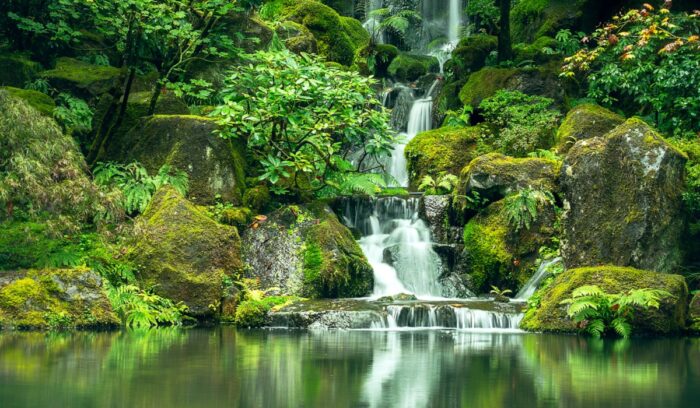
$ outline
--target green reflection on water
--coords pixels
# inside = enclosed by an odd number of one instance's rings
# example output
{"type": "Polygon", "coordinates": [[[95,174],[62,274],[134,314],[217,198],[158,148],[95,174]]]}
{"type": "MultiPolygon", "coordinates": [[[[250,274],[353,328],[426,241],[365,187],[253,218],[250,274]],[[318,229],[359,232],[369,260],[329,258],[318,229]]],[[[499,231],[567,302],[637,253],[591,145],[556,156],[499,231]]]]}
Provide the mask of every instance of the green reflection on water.
{"type": "Polygon", "coordinates": [[[623,406],[656,407],[693,406],[700,396],[700,339],[633,340],[625,343],[594,341],[571,336],[444,331],[366,332],[237,331],[228,327],[208,330],[163,329],[139,332],[89,333],[0,333],[0,406],[141,407],[219,407],[454,407],[623,406]]]}

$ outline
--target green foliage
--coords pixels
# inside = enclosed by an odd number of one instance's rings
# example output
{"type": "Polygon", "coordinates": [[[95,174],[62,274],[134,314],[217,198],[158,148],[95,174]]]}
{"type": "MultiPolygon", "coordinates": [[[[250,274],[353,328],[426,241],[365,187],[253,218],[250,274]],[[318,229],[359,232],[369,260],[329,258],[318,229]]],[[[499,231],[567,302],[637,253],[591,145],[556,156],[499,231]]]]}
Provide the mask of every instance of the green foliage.
{"type": "Polygon", "coordinates": [[[559,30],[555,36],[557,52],[563,55],[568,56],[572,55],[578,51],[581,47],[581,40],[585,37],[585,33],[581,32],[575,33],[568,29],[559,30]]]}
{"type": "Polygon", "coordinates": [[[697,34],[700,30],[700,13],[670,12],[670,1],[662,7],[657,10],[647,4],[640,10],[635,9],[614,18],[612,22],[595,31],[587,42],[588,46],[565,60],[566,64],[563,69],[563,76],[574,78],[579,74],[588,81],[588,96],[609,107],[614,106],[622,108],[628,116],[639,115],[651,121],[662,131],[675,136],[691,137],[700,131],[700,38],[697,34]]]}
{"type": "Polygon", "coordinates": [[[30,90],[34,90],[48,95],[51,90],[51,87],[48,81],[44,78],[38,78],[34,80],[25,83],[24,88],[30,90]]]}
{"type": "Polygon", "coordinates": [[[471,116],[474,111],[473,107],[470,105],[464,105],[461,111],[457,111],[449,110],[445,113],[445,117],[443,125],[445,127],[466,127],[470,126],[471,116]]]}
{"type": "Polygon", "coordinates": [[[532,223],[536,221],[540,210],[544,206],[554,204],[554,198],[551,192],[544,191],[527,188],[505,198],[504,207],[509,224],[514,228],[516,232],[523,228],[530,229],[532,223]]]}
{"type": "Polygon", "coordinates": [[[479,106],[487,124],[494,134],[496,144],[504,154],[520,157],[525,157],[528,153],[538,149],[549,148],[552,144],[561,117],[560,113],[552,108],[553,100],[540,96],[532,96],[516,91],[498,90],[494,96],[484,99],[479,106]]]}
{"type": "Polygon", "coordinates": [[[532,158],[538,158],[550,160],[555,161],[563,161],[562,157],[557,154],[556,152],[549,150],[538,149],[533,152],[528,153],[527,157],[532,158]]]}
{"type": "Polygon", "coordinates": [[[468,28],[470,32],[484,32],[489,34],[493,34],[497,32],[498,25],[500,17],[500,11],[496,3],[492,0],[470,0],[467,4],[466,13],[469,17],[469,26],[468,28]]]}
{"type": "Polygon", "coordinates": [[[653,289],[635,289],[624,293],[612,294],[605,293],[601,288],[595,285],[587,285],[575,289],[572,293],[572,297],[560,302],[568,306],[567,315],[575,321],[580,329],[597,338],[604,336],[613,332],[624,338],[628,338],[632,332],[631,320],[636,310],[643,310],[651,308],[658,309],[663,298],[672,296],[669,292],[653,289]]]}
{"type": "MultiPolygon", "coordinates": [[[[354,174],[364,161],[377,160],[390,154],[395,138],[389,127],[389,117],[375,96],[372,79],[362,77],[357,74],[325,65],[321,59],[307,55],[297,56],[286,50],[264,51],[250,56],[247,64],[242,64],[229,73],[225,86],[221,93],[224,103],[216,108],[212,114],[221,126],[220,137],[246,139],[250,155],[259,163],[258,179],[268,183],[272,191],[278,194],[292,193],[341,192],[348,179],[354,187],[360,184],[354,174]],[[361,150],[357,167],[353,167],[345,158],[359,146],[361,150]]],[[[365,188],[374,176],[369,176],[362,183],[365,188]]]]}
{"type": "Polygon", "coordinates": [[[428,195],[443,195],[452,193],[457,187],[459,183],[459,179],[457,176],[447,173],[441,173],[435,178],[429,175],[424,176],[418,188],[419,191],[423,191],[428,195]]]}
{"type": "Polygon", "coordinates": [[[489,293],[493,295],[496,301],[503,302],[507,302],[508,300],[508,295],[512,295],[512,290],[508,289],[501,289],[496,286],[492,285],[489,293]]]}
{"type": "Polygon", "coordinates": [[[128,214],[143,213],[157,189],[165,185],[172,185],[181,195],[186,195],[188,188],[188,177],[185,172],[177,170],[166,164],[161,167],[155,176],[150,176],[145,168],[136,162],[125,165],[110,162],[108,163],[98,163],[94,170],[94,180],[97,185],[118,189],[123,195],[121,205],[128,214]]]}
{"type": "Polygon", "coordinates": [[[125,327],[139,329],[156,327],[162,325],[182,325],[183,315],[187,311],[187,307],[180,303],[177,304],[170,300],[149,292],[142,290],[134,285],[126,284],[116,287],[109,286],[107,291],[108,297],[116,314],[118,315],[125,327]]]}
{"type": "Polygon", "coordinates": [[[60,93],[56,99],[57,105],[53,113],[54,117],[67,133],[82,132],[89,132],[92,128],[93,112],[85,101],[79,98],[74,97],[67,93],[60,93]]]}
{"type": "Polygon", "coordinates": [[[380,22],[376,25],[372,25],[372,30],[371,34],[373,42],[377,42],[378,37],[382,31],[390,32],[400,38],[405,38],[409,28],[415,26],[422,21],[421,15],[413,10],[403,9],[391,7],[392,8],[381,8],[370,12],[370,16],[380,22]]]}
{"type": "Polygon", "coordinates": [[[251,328],[260,327],[265,324],[268,312],[275,307],[279,307],[288,303],[297,298],[286,296],[268,296],[269,293],[278,290],[277,288],[270,288],[266,290],[259,289],[259,282],[254,279],[245,279],[238,283],[242,289],[242,300],[235,311],[234,322],[237,326],[251,328]]]}

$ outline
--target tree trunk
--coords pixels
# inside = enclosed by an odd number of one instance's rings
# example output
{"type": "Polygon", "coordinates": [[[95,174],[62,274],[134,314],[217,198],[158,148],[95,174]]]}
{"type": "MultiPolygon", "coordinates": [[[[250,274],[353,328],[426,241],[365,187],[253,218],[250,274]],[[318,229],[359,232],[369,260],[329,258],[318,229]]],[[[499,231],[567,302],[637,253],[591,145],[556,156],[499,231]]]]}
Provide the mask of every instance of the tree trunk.
{"type": "Polygon", "coordinates": [[[509,61],[512,57],[512,51],[510,27],[510,18],[511,0],[500,0],[500,25],[498,39],[498,62],[509,61]]]}
{"type": "Polygon", "coordinates": [[[155,84],[152,93],[148,111],[146,116],[151,116],[155,114],[156,109],[158,100],[161,92],[162,86],[161,82],[159,79],[155,84]]]}

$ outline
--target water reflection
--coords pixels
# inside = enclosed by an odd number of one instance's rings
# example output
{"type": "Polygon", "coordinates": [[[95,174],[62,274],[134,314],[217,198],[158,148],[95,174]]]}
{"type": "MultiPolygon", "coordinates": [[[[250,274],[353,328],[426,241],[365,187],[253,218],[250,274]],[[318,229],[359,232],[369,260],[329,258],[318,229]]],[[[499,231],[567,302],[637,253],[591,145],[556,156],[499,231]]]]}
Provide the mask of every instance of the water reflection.
{"type": "Polygon", "coordinates": [[[626,342],[599,342],[568,336],[446,331],[386,332],[347,332],[241,331],[226,328],[210,330],[161,330],[144,332],[52,334],[26,333],[0,334],[0,407],[52,406],[81,407],[167,407],[486,407],[611,406],[659,407],[694,406],[700,397],[700,339],[643,339],[626,342]]]}

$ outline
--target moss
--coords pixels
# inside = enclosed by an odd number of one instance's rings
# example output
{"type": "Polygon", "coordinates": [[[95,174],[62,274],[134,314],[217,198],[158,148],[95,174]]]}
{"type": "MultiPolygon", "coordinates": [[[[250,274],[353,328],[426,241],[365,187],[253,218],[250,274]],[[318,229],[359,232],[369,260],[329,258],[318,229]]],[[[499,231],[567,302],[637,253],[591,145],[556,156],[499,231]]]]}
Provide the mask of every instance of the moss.
{"type": "Polygon", "coordinates": [[[255,328],[265,326],[268,312],[277,307],[280,307],[299,298],[286,296],[270,296],[260,299],[250,299],[242,301],[238,306],[235,313],[234,322],[239,327],[255,328]]]}
{"type": "Polygon", "coordinates": [[[470,128],[442,128],[422,133],[412,139],[406,147],[405,152],[408,163],[409,174],[412,188],[416,188],[424,176],[429,175],[434,176],[442,172],[458,175],[463,167],[470,163],[477,156],[476,151],[477,141],[481,132],[477,126],[470,128]]]}
{"type": "Polygon", "coordinates": [[[439,68],[439,64],[436,58],[432,57],[408,54],[400,54],[392,61],[388,68],[388,74],[396,80],[406,82],[411,82],[430,72],[436,72],[439,68]]]}
{"type": "Polygon", "coordinates": [[[459,97],[463,104],[478,107],[482,100],[495,94],[497,90],[505,88],[508,80],[517,72],[517,69],[511,68],[504,68],[486,67],[470,75],[468,80],[459,93],[459,97]]]}
{"type": "Polygon", "coordinates": [[[287,48],[293,52],[298,53],[317,53],[318,47],[316,39],[309,29],[303,25],[293,21],[284,21],[279,24],[276,30],[277,33],[284,42],[287,48]]]}
{"type": "Polygon", "coordinates": [[[370,40],[370,35],[359,20],[351,17],[342,17],[341,15],[340,19],[341,25],[343,29],[348,36],[353,46],[356,50],[364,47],[368,45],[370,40]]]}
{"type": "Polygon", "coordinates": [[[52,98],[45,94],[37,91],[10,87],[0,87],[0,89],[8,92],[12,96],[23,99],[31,106],[46,116],[53,117],[53,112],[56,106],[52,98]]]}
{"type": "Polygon", "coordinates": [[[221,215],[221,219],[222,223],[229,225],[235,226],[239,228],[243,228],[247,226],[250,222],[252,218],[252,213],[250,209],[245,207],[236,207],[232,208],[228,208],[224,210],[221,215]]]}
{"type": "Polygon", "coordinates": [[[663,299],[659,310],[652,309],[636,314],[632,322],[635,333],[647,333],[666,334],[678,331],[685,326],[688,290],[684,278],[679,275],[664,274],[617,266],[597,266],[569,270],[559,275],[549,287],[541,295],[541,303],[538,308],[529,310],[521,324],[521,328],[532,331],[563,332],[576,332],[576,326],[566,315],[566,306],[560,303],[570,297],[574,289],[586,285],[596,285],[609,293],[620,293],[635,289],[650,288],[668,291],[675,297],[663,299]]]}
{"type": "Polygon", "coordinates": [[[539,64],[547,63],[561,57],[555,54],[545,52],[544,49],[549,49],[553,50],[557,47],[557,42],[554,38],[547,36],[538,37],[532,44],[520,43],[513,46],[514,60],[518,63],[523,63],[529,61],[539,64]]]}
{"type": "Polygon", "coordinates": [[[621,124],[626,120],[623,117],[597,105],[591,104],[583,104],[577,106],[570,111],[561,125],[557,133],[557,150],[561,153],[567,152],[571,146],[579,140],[603,136],[610,131],[621,124]]]}
{"type": "Polygon", "coordinates": [[[523,0],[516,3],[511,12],[511,29],[512,37],[525,41],[532,41],[539,37],[547,35],[554,36],[559,29],[572,26],[583,15],[583,8],[586,4],[586,0],[523,0]]]}
{"type": "Polygon", "coordinates": [[[490,54],[497,49],[498,37],[484,34],[478,34],[462,39],[452,53],[452,69],[453,73],[456,77],[460,77],[472,72],[474,72],[482,68],[486,65],[486,61],[490,54]]]}
{"type": "Polygon", "coordinates": [[[62,57],[57,59],[56,64],[54,69],[42,72],[41,76],[47,79],[52,85],[60,90],[66,90],[74,94],[83,98],[89,98],[101,95],[116,86],[119,86],[123,71],[117,68],[106,66],[93,65],[73,58],[62,57]]]}
{"type": "Polygon", "coordinates": [[[354,64],[363,75],[368,75],[372,74],[378,78],[385,78],[388,74],[388,68],[393,61],[400,53],[397,47],[389,44],[370,44],[364,47],[359,48],[356,54],[354,64]],[[374,60],[374,71],[370,72],[368,65],[368,60],[371,56],[374,60]]]}
{"type": "MultiPolygon", "coordinates": [[[[152,95],[152,91],[135,92],[130,94],[126,110],[121,124],[119,128],[115,130],[114,138],[120,138],[133,127],[138,124],[139,119],[146,117],[149,109],[152,95]]],[[[155,114],[162,115],[186,115],[190,113],[186,104],[170,92],[159,97],[156,105],[155,114]]]]}
{"type": "Polygon", "coordinates": [[[24,87],[26,83],[32,81],[42,69],[40,64],[30,60],[28,56],[18,53],[11,53],[7,54],[0,54],[0,85],[20,88],[24,87]]]}
{"type": "Polygon", "coordinates": [[[52,254],[64,253],[66,247],[71,244],[66,237],[50,237],[46,222],[10,221],[0,222],[0,270],[8,270],[33,268],[49,262],[52,254]]]}
{"type": "Polygon", "coordinates": [[[271,199],[269,189],[266,185],[257,185],[248,189],[247,189],[243,197],[243,201],[244,205],[250,208],[255,212],[259,212],[265,208],[269,204],[271,199]]]}

